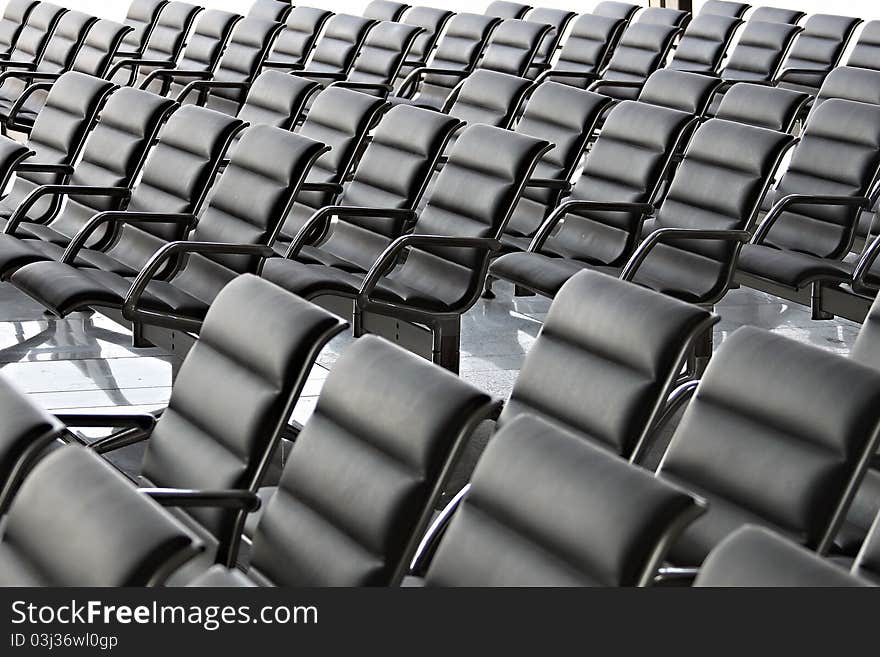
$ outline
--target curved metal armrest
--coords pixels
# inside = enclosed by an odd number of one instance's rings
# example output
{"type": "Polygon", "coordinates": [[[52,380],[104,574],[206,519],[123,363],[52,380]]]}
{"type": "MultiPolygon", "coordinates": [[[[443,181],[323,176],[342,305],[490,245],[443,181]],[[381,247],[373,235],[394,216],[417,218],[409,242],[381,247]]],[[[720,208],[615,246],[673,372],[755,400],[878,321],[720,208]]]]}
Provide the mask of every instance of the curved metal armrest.
{"type": "Polygon", "coordinates": [[[425,75],[432,74],[439,74],[457,77],[463,79],[470,74],[470,69],[451,69],[433,68],[429,66],[420,66],[413,69],[404,79],[399,88],[402,97],[407,98],[411,98],[417,89],[418,83],[425,75]],[[407,90],[411,90],[410,95],[404,95],[407,90]]]}
{"type": "Polygon", "coordinates": [[[273,249],[265,245],[186,241],[177,241],[165,245],[154,254],[135,278],[125,298],[122,308],[123,315],[131,321],[152,317],[152,314],[138,309],[138,304],[147,286],[162,266],[173,257],[185,254],[215,254],[248,255],[266,257],[274,255],[273,249]]]}
{"type": "Polygon", "coordinates": [[[588,91],[595,91],[600,88],[606,87],[628,89],[640,89],[644,86],[645,82],[610,80],[597,80],[588,87],[588,91]]]}
{"type": "Polygon", "coordinates": [[[54,173],[62,175],[70,175],[74,173],[74,167],[68,164],[43,163],[29,162],[23,162],[16,167],[16,171],[20,172],[43,173],[54,173]]]}
{"type": "Polygon", "coordinates": [[[170,82],[176,79],[196,78],[202,80],[209,80],[213,78],[213,73],[209,71],[194,70],[158,69],[148,74],[140,86],[141,89],[147,89],[151,83],[160,78],[170,82]]]}
{"type": "Polygon", "coordinates": [[[880,254],[880,236],[871,242],[864,251],[857,262],[853,274],[853,279],[852,284],[855,291],[876,290],[878,286],[869,284],[866,279],[877,259],[880,254]]]}
{"type": "Polygon", "coordinates": [[[299,192],[323,192],[333,194],[340,194],[343,190],[343,185],[339,183],[323,182],[307,182],[300,185],[299,192]]]}
{"type": "Polygon", "coordinates": [[[167,223],[181,224],[188,229],[194,226],[197,219],[194,215],[183,213],[159,213],[115,211],[106,211],[93,216],[78,232],[69,243],[60,261],[66,264],[73,264],[79,252],[86,243],[89,237],[100,227],[106,224],[134,224],[167,223]]]}
{"type": "Polygon", "coordinates": [[[116,61],[105,78],[112,79],[116,73],[123,69],[128,68],[133,70],[141,66],[173,67],[175,63],[173,60],[142,59],[142,58],[133,57],[116,61]]]}
{"type": "Polygon", "coordinates": [[[566,180],[539,178],[532,178],[527,181],[526,187],[543,188],[567,191],[569,191],[572,187],[571,181],[566,180]]]}
{"type": "Polygon", "coordinates": [[[56,185],[42,185],[31,192],[21,203],[9,220],[4,230],[5,234],[12,234],[25,219],[27,213],[39,199],[45,196],[68,196],[72,195],[91,196],[100,196],[125,199],[131,195],[131,189],[124,187],[112,187],[69,185],[56,185]]]}
{"type": "Polygon", "coordinates": [[[261,505],[261,499],[252,491],[232,489],[226,490],[203,490],[164,488],[139,488],[138,491],[148,496],[162,506],[184,508],[212,508],[235,509],[253,512],[259,509],[261,505]]]}
{"type": "Polygon", "coordinates": [[[365,309],[371,300],[370,295],[378,283],[397,261],[399,255],[404,249],[412,247],[431,246],[447,248],[480,249],[492,252],[500,249],[501,245],[500,240],[493,238],[467,237],[461,237],[434,235],[411,234],[399,237],[386,248],[367,273],[362,283],[357,299],[358,308],[365,309]]]}
{"type": "Polygon", "coordinates": [[[307,69],[300,69],[298,70],[294,70],[291,74],[296,76],[324,80],[344,81],[347,76],[345,73],[324,71],[311,71],[307,69]]]}
{"type": "Polygon", "coordinates": [[[182,102],[187,96],[195,91],[207,92],[213,89],[238,89],[244,91],[249,89],[251,83],[245,82],[217,81],[213,80],[197,80],[187,84],[176,98],[177,102],[182,102]]]}
{"type": "Polygon", "coordinates": [[[374,90],[384,94],[387,94],[393,91],[393,85],[381,83],[359,82],[350,82],[342,80],[333,83],[331,86],[359,90],[374,90]]]}
{"type": "Polygon", "coordinates": [[[795,75],[824,75],[829,73],[832,69],[828,67],[814,68],[803,68],[791,67],[782,69],[777,75],[774,80],[775,83],[783,82],[788,77],[795,75]]]}
{"type": "Polygon", "coordinates": [[[607,212],[639,212],[645,215],[653,213],[654,209],[653,205],[646,203],[610,202],[569,200],[563,203],[545,219],[534,236],[529,248],[529,252],[537,252],[543,246],[555,227],[564,216],[573,212],[589,210],[607,212]]]}
{"type": "Polygon", "coordinates": [[[558,71],[551,68],[540,73],[536,78],[534,83],[536,86],[546,81],[555,78],[563,78],[588,80],[599,80],[601,76],[599,73],[583,71],[568,70],[562,71],[558,71]]]}
{"type": "Polygon", "coordinates": [[[470,489],[470,483],[468,483],[452,498],[431,523],[421,540],[410,563],[410,574],[417,576],[423,576],[426,572],[432,558],[455,512],[461,504],[470,489]]]}
{"type": "Polygon", "coordinates": [[[104,427],[122,430],[88,444],[88,446],[97,453],[102,454],[114,451],[123,447],[149,439],[157,420],[155,416],[148,413],[108,413],[104,414],[88,413],[56,414],[56,417],[66,425],[72,427],[104,427]]]}
{"type": "Polygon", "coordinates": [[[262,68],[268,68],[292,70],[301,70],[305,67],[303,63],[289,62],[274,60],[276,61],[269,60],[262,63],[262,68]]]}
{"type": "Polygon", "coordinates": [[[777,201],[766,215],[758,227],[751,241],[754,244],[761,244],[767,236],[773,225],[784,212],[793,206],[806,205],[841,206],[863,209],[870,209],[872,202],[869,197],[860,197],[825,195],[790,194],[777,201]]]}
{"type": "Polygon", "coordinates": [[[663,228],[653,232],[640,244],[620,273],[619,279],[630,281],[635,275],[638,269],[654,248],[660,243],[681,240],[723,241],[732,241],[744,244],[748,242],[751,236],[749,232],[744,230],[713,230],[670,228],[663,228]]]}
{"type": "Polygon", "coordinates": [[[9,69],[7,68],[26,70],[35,70],[37,65],[34,61],[18,61],[4,60],[0,62],[0,69],[9,69]]]}
{"type": "Polygon", "coordinates": [[[26,81],[41,80],[55,82],[61,75],[61,73],[53,73],[33,71],[6,71],[0,74],[0,85],[7,79],[21,79],[26,81]]]}
{"type": "MultiPolygon", "coordinates": [[[[15,101],[10,109],[7,121],[7,128],[13,129],[20,128],[27,129],[27,126],[19,125],[17,121],[17,117],[24,105],[31,96],[38,91],[49,91],[52,87],[53,82],[40,82],[31,84],[24,89],[15,101]]],[[[2,75],[0,75],[0,85],[2,85],[2,75]]]]}

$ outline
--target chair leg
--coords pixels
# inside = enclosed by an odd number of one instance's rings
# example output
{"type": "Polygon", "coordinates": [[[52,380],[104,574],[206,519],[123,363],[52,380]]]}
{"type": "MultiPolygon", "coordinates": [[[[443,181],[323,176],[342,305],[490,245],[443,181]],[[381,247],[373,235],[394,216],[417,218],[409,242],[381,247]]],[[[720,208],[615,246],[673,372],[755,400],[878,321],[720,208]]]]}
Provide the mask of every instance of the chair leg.
{"type": "Polygon", "coordinates": [[[355,303],[352,318],[352,333],[353,337],[358,338],[364,334],[363,325],[363,311],[355,303]]]}
{"type": "Polygon", "coordinates": [[[713,353],[714,341],[713,329],[711,328],[696,339],[687,363],[687,378],[695,379],[700,377],[704,372],[713,353]]]}
{"type": "Polygon", "coordinates": [[[822,285],[818,282],[814,282],[811,287],[811,318],[814,320],[829,320],[834,318],[833,314],[829,313],[822,308],[823,304],[822,285]]]}
{"type": "Polygon", "coordinates": [[[132,322],[132,347],[137,348],[147,348],[155,346],[150,341],[145,338],[144,333],[144,325],[139,322],[132,322]]]}
{"type": "Polygon", "coordinates": [[[493,291],[493,285],[496,279],[491,276],[487,276],[484,286],[484,290],[482,296],[483,299],[495,299],[496,297],[493,291]]]}
{"type": "Polygon", "coordinates": [[[455,374],[459,374],[460,358],[460,316],[454,319],[441,321],[433,327],[433,343],[432,362],[437,364],[455,374]]]}

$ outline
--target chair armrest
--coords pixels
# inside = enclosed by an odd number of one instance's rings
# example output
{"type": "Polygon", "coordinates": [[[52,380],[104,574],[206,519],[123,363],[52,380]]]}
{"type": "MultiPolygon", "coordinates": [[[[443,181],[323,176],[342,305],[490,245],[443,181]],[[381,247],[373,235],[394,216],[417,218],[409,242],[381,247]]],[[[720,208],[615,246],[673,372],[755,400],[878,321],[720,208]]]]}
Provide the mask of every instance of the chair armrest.
{"type": "Polygon", "coordinates": [[[332,194],[339,194],[343,192],[343,185],[339,183],[321,182],[306,182],[301,184],[299,190],[301,192],[324,192],[332,194]]]}
{"type": "Polygon", "coordinates": [[[112,79],[116,73],[123,69],[128,68],[133,70],[141,66],[156,66],[168,68],[173,67],[175,63],[173,60],[161,59],[144,59],[135,57],[133,58],[128,58],[116,61],[105,78],[112,79]]]}
{"type": "Polygon", "coordinates": [[[292,75],[322,80],[343,81],[347,77],[345,73],[324,71],[311,71],[307,69],[299,69],[292,72],[292,75]]]}
{"type": "Polygon", "coordinates": [[[767,236],[773,225],[783,213],[792,206],[805,205],[817,205],[850,207],[862,209],[870,209],[873,201],[867,197],[860,197],[825,195],[790,194],[777,201],[766,215],[758,227],[751,241],[754,244],[761,244],[767,236]]]}
{"type": "Polygon", "coordinates": [[[304,224],[291,242],[285,257],[289,259],[295,259],[304,246],[308,243],[311,236],[317,228],[323,225],[335,216],[340,217],[350,216],[380,218],[398,218],[411,222],[415,220],[417,215],[414,210],[404,209],[364,207],[354,206],[327,206],[316,211],[304,224]]]}
{"type": "Polygon", "coordinates": [[[470,488],[469,482],[452,498],[431,523],[420,542],[410,563],[409,574],[416,576],[424,576],[440,542],[454,514],[466,496],[470,488]]]}
{"type": "Polygon", "coordinates": [[[467,77],[470,73],[470,69],[450,69],[434,68],[427,66],[420,66],[411,70],[399,87],[402,98],[411,98],[414,94],[419,82],[425,75],[432,74],[439,74],[461,78],[467,77]],[[405,92],[411,89],[411,93],[405,96],[405,92]]]}
{"type": "Polygon", "coordinates": [[[588,88],[589,91],[596,91],[597,89],[604,88],[640,89],[644,86],[645,82],[610,80],[597,80],[591,84],[588,88]]]}
{"type": "Polygon", "coordinates": [[[100,427],[112,428],[120,430],[88,444],[89,448],[100,454],[108,453],[129,445],[144,441],[150,437],[157,421],[154,415],[147,413],[61,413],[54,416],[69,427],[100,427]]]}
{"type": "Polygon", "coordinates": [[[7,68],[26,70],[35,70],[37,65],[34,61],[15,61],[5,60],[0,62],[0,69],[9,69],[7,68]]]}
{"type": "Polygon", "coordinates": [[[582,79],[585,80],[598,80],[601,78],[600,74],[592,72],[571,70],[565,71],[559,71],[552,69],[548,69],[539,74],[534,83],[536,86],[546,81],[555,78],[582,79]]]}
{"type": "Polygon", "coordinates": [[[114,211],[106,211],[93,216],[78,232],[69,243],[60,261],[66,264],[73,264],[79,252],[86,243],[87,239],[100,227],[106,224],[136,224],[172,223],[192,228],[197,220],[194,215],[183,213],[161,213],[114,211]]]}
{"type": "Polygon", "coordinates": [[[187,84],[176,98],[177,102],[182,102],[187,96],[195,91],[207,92],[213,89],[236,89],[246,91],[250,88],[250,83],[244,82],[219,81],[209,80],[197,80],[187,84]]]}
{"type": "Polygon", "coordinates": [[[22,165],[26,159],[34,156],[35,152],[23,144],[4,136],[0,136],[0,190],[5,189],[6,185],[15,171],[20,171],[22,165]]]}
{"type": "MultiPolygon", "coordinates": [[[[53,82],[40,82],[28,85],[20,94],[11,107],[6,124],[7,128],[13,130],[18,129],[24,131],[28,131],[28,126],[18,124],[17,119],[19,113],[26,102],[33,94],[40,90],[47,91],[51,90],[53,82]]],[[[0,86],[2,86],[2,75],[0,75],[0,86]]]]}
{"type": "Polygon", "coordinates": [[[525,186],[528,187],[553,189],[558,190],[569,191],[572,187],[571,181],[566,180],[550,179],[540,178],[533,178],[528,180],[525,186]]]}
{"type": "Polygon", "coordinates": [[[582,211],[620,212],[622,213],[639,212],[645,215],[653,214],[654,206],[648,203],[609,202],[571,200],[563,203],[545,219],[534,236],[529,248],[529,252],[536,252],[541,249],[555,227],[564,216],[573,212],[582,211]]]}
{"type": "Polygon", "coordinates": [[[54,173],[62,175],[72,175],[75,170],[73,166],[68,164],[45,163],[29,162],[23,162],[16,167],[16,171],[20,172],[41,173],[54,173]]]}
{"type": "Polygon", "coordinates": [[[99,196],[124,199],[130,197],[131,191],[128,187],[113,187],[70,185],[43,185],[32,191],[22,202],[10,218],[4,230],[5,234],[13,234],[17,228],[25,219],[27,213],[39,199],[45,196],[68,196],[72,195],[91,196],[99,196]]]}
{"type": "Polygon", "coordinates": [[[829,73],[832,69],[828,67],[812,68],[806,68],[788,67],[782,69],[777,75],[774,80],[775,83],[783,82],[785,79],[794,75],[824,75],[829,73]]]}
{"type": "Polygon", "coordinates": [[[744,230],[712,230],[669,228],[663,228],[653,232],[640,244],[620,273],[619,279],[628,281],[632,280],[638,269],[651,252],[658,244],[682,240],[723,241],[731,241],[743,244],[747,243],[751,236],[749,232],[744,230]]]}
{"type": "Polygon", "coordinates": [[[195,70],[158,69],[148,74],[140,86],[141,89],[147,89],[151,83],[160,78],[165,79],[168,83],[177,79],[188,79],[190,78],[202,80],[209,80],[213,78],[213,73],[209,71],[195,70]]]}
{"type": "Polygon", "coordinates": [[[853,272],[852,286],[855,291],[877,291],[877,285],[872,285],[867,282],[867,276],[880,254],[880,239],[875,238],[865,249],[859,258],[853,272]]]}
{"type": "Polygon", "coordinates": [[[234,489],[224,490],[201,490],[166,488],[138,488],[139,492],[143,493],[161,505],[167,507],[190,508],[216,508],[235,509],[253,512],[260,508],[261,500],[254,492],[234,489]]]}
{"type": "MultiPolygon", "coordinates": [[[[332,84],[332,86],[357,90],[374,90],[384,94],[387,94],[393,91],[393,85],[381,83],[338,81],[332,84]]],[[[306,78],[310,76],[303,74],[306,78]]]]}
{"type": "Polygon", "coordinates": [[[433,246],[447,248],[479,249],[491,252],[499,250],[501,246],[500,240],[493,238],[467,237],[459,237],[435,235],[409,234],[399,237],[386,248],[367,273],[363,281],[356,301],[359,308],[363,310],[371,303],[370,295],[380,280],[391,268],[396,262],[400,253],[408,247],[433,246]]]}
{"type": "Polygon", "coordinates": [[[683,586],[688,585],[694,581],[699,572],[698,568],[691,567],[687,568],[677,567],[661,567],[654,579],[654,584],[662,584],[683,586]]]}
{"type": "Polygon", "coordinates": [[[291,70],[301,70],[305,67],[302,63],[288,62],[281,61],[275,60],[276,61],[269,60],[270,61],[265,61],[262,65],[263,68],[286,69],[291,70]]]}

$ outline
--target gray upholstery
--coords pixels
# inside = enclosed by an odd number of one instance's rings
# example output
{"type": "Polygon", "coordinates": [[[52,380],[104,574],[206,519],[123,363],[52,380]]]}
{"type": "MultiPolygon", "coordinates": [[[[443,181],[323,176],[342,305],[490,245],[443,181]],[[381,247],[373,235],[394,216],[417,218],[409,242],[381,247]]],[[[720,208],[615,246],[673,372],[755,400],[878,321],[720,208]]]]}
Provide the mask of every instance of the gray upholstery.
{"type": "Polygon", "coordinates": [[[847,61],[847,66],[875,70],[880,70],[880,21],[877,20],[866,23],[863,28],[857,41],[847,61]]]}
{"type": "MultiPolygon", "coordinates": [[[[420,29],[418,27],[396,22],[385,21],[374,26],[369,32],[346,77],[347,82],[382,85],[392,85],[397,77],[404,62],[420,29]]],[[[365,93],[388,95],[378,89],[362,88],[365,93]]]]}
{"type": "Polygon", "coordinates": [[[825,14],[812,14],[805,23],[803,32],[797,37],[778,77],[783,84],[804,86],[813,89],[820,87],[826,76],[840,62],[850,38],[862,20],[856,18],[825,14]],[[799,72],[786,74],[786,69],[795,69],[799,72]]]}
{"type": "Polygon", "coordinates": [[[783,132],[790,132],[810,98],[808,94],[793,90],[742,82],[734,85],[725,93],[715,113],[716,118],[723,119],[783,132]]]}
{"type": "Polygon", "coordinates": [[[691,496],[608,454],[574,435],[559,430],[537,418],[522,415],[493,436],[473,472],[471,487],[442,538],[426,575],[426,586],[648,586],[665,549],[685,525],[700,513],[700,506],[691,496]]]}
{"type": "MultiPolygon", "coordinates": [[[[424,6],[415,6],[408,12],[403,20],[404,23],[422,28],[422,32],[416,37],[407,60],[413,62],[424,64],[432,54],[443,31],[449,21],[455,14],[450,10],[424,6]]],[[[413,69],[416,64],[410,64],[402,67],[398,80],[400,83],[413,69]]]]}
{"type": "Polygon", "coordinates": [[[640,5],[612,0],[604,0],[595,6],[593,13],[600,16],[621,19],[629,23],[635,15],[641,9],[640,5]]]}
{"type": "Polygon", "coordinates": [[[290,130],[294,127],[304,112],[310,99],[320,90],[320,84],[307,78],[291,75],[278,70],[266,69],[256,77],[248,92],[246,99],[237,115],[239,119],[253,125],[263,124],[290,130]]]}
{"type": "Polygon", "coordinates": [[[663,65],[676,37],[679,33],[679,27],[640,22],[628,25],[602,74],[602,80],[593,84],[590,88],[619,100],[636,98],[642,85],[651,74],[663,65]],[[622,82],[629,86],[623,87],[603,84],[603,82],[622,82]]]}
{"type": "Polygon", "coordinates": [[[760,21],[780,23],[795,25],[807,14],[801,10],[764,6],[755,8],[749,17],[749,22],[756,21],[760,21]]]}
{"type": "Polygon", "coordinates": [[[644,289],[597,272],[583,271],[572,277],[562,288],[552,304],[539,336],[527,355],[508,401],[498,420],[500,428],[523,414],[538,416],[624,458],[638,458],[653,421],[662,408],[694,338],[710,329],[715,320],[708,311],[644,289]]]}
{"type": "Polygon", "coordinates": [[[587,77],[553,77],[551,73],[549,79],[574,86],[585,88],[590,82],[589,76],[598,74],[616,47],[623,32],[626,21],[622,18],[614,18],[590,14],[583,14],[574,21],[569,35],[564,41],[552,70],[573,73],[582,73],[587,77]]]}
{"type": "Polygon", "coordinates": [[[488,4],[484,13],[488,16],[491,16],[503,19],[522,19],[532,8],[531,6],[506,0],[494,0],[488,4]]]}
{"type": "Polygon", "coordinates": [[[147,41],[161,12],[167,4],[167,0],[132,0],[127,13],[124,24],[133,29],[125,36],[124,48],[127,52],[140,53],[147,41]]]}
{"type": "Polygon", "coordinates": [[[701,568],[694,585],[700,587],[851,587],[866,586],[867,582],[854,577],[838,566],[796,545],[774,532],[759,526],[747,525],[732,533],[720,543],[709,555],[701,568]]]}
{"type": "Polygon", "coordinates": [[[370,32],[377,23],[373,20],[347,14],[337,14],[327,20],[324,31],[316,44],[305,68],[308,71],[323,73],[335,73],[347,75],[370,32]]]}
{"type": "Polygon", "coordinates": [[[292,7],[291,3],[286,0],[253,0],[253,1],[246,17],[257,18],[274,22],[284,22],[292,7]]]}
{"type": "Polygon", "coordinates": [[[11,0],[5,7],[3,15],[0,18],[0,53],[6,54],[14,47],[19,36],[32,10],[40,3],[35,0],[11,0]]]}
{"type": "Polygon", "coordinates": [[[523,99],[531,89],[533,83],[526,78],[489,70],[478,69],[465,79],[459,89],[451,99],[453,102],[446,109],[446,113],[470,124],[479,123],[508,129],[515,119],[523,99]]]}
{"type": "Polygon", "coordinates": [[[736,18],[707,14],[698,16],[689,24],[682,37],[668,66],[674,70],[691,71],[702,73],[717,73],[742,21],[736,18]]]}
{"type": "Polygon", "coordinates": [[[726,0],[708,0],[702,4],[700,11],[700,15],[711,14],[738,18],[742,18],[751,6],[747,3],[743,3],[726,0]]]}
{"type": "Polygon", "coordinates": [[[59,20],[67,10],[49,2],[40,2],[28,15],[27,19],[23,24],[15,43],[9,53],[8,60],[12,62],[38,62],[59,20]]]}
{"type": "Polygon", "coordinates": [[[854,489],[863,474],[869,455],[876,451],[880,417],[880,372],[823,350],[750,327],[739,328],[715,352],[658,468],[658,476],[693,491],[708,500],[710,511],[688,528],[669,554],[674,565],[698,566],[721,540],[744,524],[758,524],[774,529],[813,550],[827,551],[854,489]],[[804,404],[805,397],[824,400],[822,404],[804,404]]]}
{"type": "Polygon", "coordinates": [[[548,25],[527,20],[507,19],[502,21],[494,31],[478,64],[480,69],[502,72],[521,77],[527,74],[545,37],[550,33],[551,29],[548,25]]]}
{"type": "Polygon", "coordinates": [[[879,515],[875,519],[871,527],[859,553],[852,567],[852,573],[877,585],[880,585],[880,524],[879,515]]]}
{"type": "Polygon", "coordinates": [[[297,6],[289,13],[284,24],[284,28],[278,37],[268,58],[268,64],[285,64],[293,66],[303,66],[311,53],[327,21],[333,16],[333,12],[327,10],[303,6],[297,6]]]}
{"type": "Polygon", "coordinates": [[[849,66],[841,66],[834,69],[826,78],[815,99],[813,106],[817,107],[827,100],[833,98],[848,100],[876,105],[880,105],[880,71],[849,66]]]}
{"type": "Polygon", "coordinates": [[[664,68],[656,71],[647,79],[638,96],[640,102],[666,107],[682,111],[695,116],[700,116],[704,115],[720,83],[718,79],[711,76],[678,70],[671,68],[664,68]]]}
{"type": "Polygon", "coordinates": [[[639,13],[637,21],[641,23],[669,26],[683,29],[688,25],[691,20],[691,15],[689,11],[682,10],[664,7],[648,7],[639,13]]]}
{"type": "Polygon", "coordinates": [[[68,446],[45,457],[32,471],[18,492],[7,515],[0,545],[0,585],[54,587],[142,586],[161,583],[171,567],[195,554],[194,540],[184,527],[156,504],[132,487],[126,479],[98,456],[83,447],[68,446]]]}
{"type": "Polygon", "coordinates": [[[528,15],[528,20],[536,23],[550,25],[552,29],[544,38],[539,46],[535,59],[526,76],[533,80],[543,70],[549,67],[556,54],[561,42],[567,31],[568,27],[577,16],[575,12],[561,9],[537,8],[528,15]]]}
{"type": "Polygon", "coordinates": [[[410,5],[390,0],[372,0],[366,6],[362,14],[364,17],[379,21],[387,21],[398,22],[402,18],[404,13],[410,8],[410,5]]]}
{"type": "Polygon", "coordinates": [[[801,33],[802,28],[792,24],[780,23],[752,19],[747,22],[721,73],[722,78],[726,81],[751,81],[755,82],[773,80],[777,74],[796,37],[801,33]]]}

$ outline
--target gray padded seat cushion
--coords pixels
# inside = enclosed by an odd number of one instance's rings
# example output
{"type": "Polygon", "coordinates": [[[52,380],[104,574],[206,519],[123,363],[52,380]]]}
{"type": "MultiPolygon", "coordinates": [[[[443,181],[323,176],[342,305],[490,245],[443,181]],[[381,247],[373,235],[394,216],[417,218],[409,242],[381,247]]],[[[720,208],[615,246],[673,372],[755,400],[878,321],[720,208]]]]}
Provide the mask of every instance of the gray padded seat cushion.
{"type": "Polygon", "coordinates": [[[716,73],[736,32],[743,21],[736,18],[708,14],[704,14],[697,17],[690,23],[676,49],[669,66],[673,70],[693,71],[703,73],[716,73]]]}
{"type": "Polygon", "coordinates": [[[115,469],[88,449],[69,445],[46,456],[31,472],[18,492],[6,518],[0,549],[0,583],[4,586],[145,586],[168,564],[192,554],[193,540],[180,523],[153,502],[140,493],[115,469]]]}
{"type": "Polygon", "coordinates": [[[544,38],[550,32],[550,26],[525,20],[508,19],[503,21],[494,31],[478,64],[480,69],[502,72],[517,76],[524,76],[528,71],[544,38]]]}
{"type": "Polygon", "coordinates": [[[876,438],[880,420],[880,372],[823,350],[750,327],[742,327],[728,337],[714,355],[694,397],[683,416],[658,471],[660,476],[695,492],[709,501],[709,512],[688,528],[669,554],[675,565],[698,566],[718,542],[745,523],[774,527],[793,540],[814,550],[829,526],[836,508],[876,438]],[[824,400],[822,404],[803,404],[806,397],[824,400]]]}
{"type": "Polygon", "coordinates": [[[248,92],[245,102],[237,115],[239,119],[253,125],[262,124],[285,129],[292,129],[307,103],[320,88],[318,83],[307,78],[288,74],[279,70],[266,69],[257,76],[248,92]]]}
{"type": "Polygon", "coordinates": [[[537,418],[522,415],[493,436],[475,468],[469,493],[454,514],[432,560],[424,582],[428,586],[631,586],[644,582],[649,567],[665,537],[697,512],[695,501],[690,496],[569,433],[561,431],[537,418]]]}
{"type": "Polygon", "coordinates": [[[592,13],[600,16],[621,19],[629,22],[641,8],[640,5],[612,0],[604,0],[597,4],[592,13]]]}
{"type": "Polygon", "coordinates": [[[285,0],[253,0],[253,4],[248,12],[247,17],[258,18],[275,22],[283,22],[288,14],[291,10],[291,4],[285,0]]]}
{"type": "Polygon", "coordinates": [[[533,82],[528,79],[500,72],[478,69],[465,80],[448,112],[452,116],[471,124],[479,123],[497,127],[508,128],[514,119],[522,98],[530,89],[533,82]]]}
{"type": "Polygon", "coordinates": [[[827,100],[833,98],[848,100],[876,105],[880,105],[880,70],[872,70],[847,66],[842,66],[834,69],[826,78],[814,102],[814,107],[817,107],[827,100]]]}
{"type": "Polygon", "coordinates": [[[288,15],[282,31],[279,35],[268,58],[268,62],[280,62],[301,65],[305,63],[326,23],[333,15],[332,11],[310,7],[300,6],[294,8],[288,15]]]}
{"type": "Polygon", "coordinates": [[[521,19],[533,8],[528,5],[507,0],[493,0],[487,7],[485,11],[485,15],[506,19],[521,19]]]}
{"type": "Polygon", "coordinates": [[[166,0],[132,0],[127,13],[124,23],[132,29],[125,38],[124,44],[126,51],[140,52],[146,43],[155,23],[164,7],[168,4],[166,0]]]}
{"type": "Polygon", "coordinates": [[[851,587],[868,586],[867,582],[854,577],[838,566],[794,544],[777,534],[759,526],[746,526],[734,532],[720,543],[710,554],[701,568],[694,586],[701,587],[851,587]]]}
{"type": "Polygon", "coordinates": [[[809,99],[809,95],[798,91],[743,82],[735,84],[724,94],[714,116],[718,118],[783,132],[789,131],[809,99]]]}
{"type": "Polygon", "coordinates": [[[863,28],[856,44],[847,61],[847,66],[873,70],[880,70],[880,20],[875,20],[866,23],[863,28]]]}
{"type": "Polygon", "coordinates": [[[816,88],[820,87],[828,72],[838,64],[849,40],[861,20],[853,17],[824,14],[813,14],[806,21],[803,32],[799,35],[784,63],[783,68],[816,70],[816,73],[801,73],[785,76],[783,84],[793,84],[816,88]]]}
{"type": "Polygon", "coordinates": [[[539,45],[533,64],[527,75],[530,79],[535,78],[544,68],[549,66],[552,59],[556,56],[559,45],[576,13],[568,10],[547,8],[537,8],[529,14],[528,20],[532,22],[549,25],[553,28],[548,32],[539,45]]]}
{"type": "Polygon", "coordinates": [[[761,21],[795,25],[806,15],[802,10],[764,6],[755,8],[749,17],[749,22],[756,21],[761,21]]]}
{"type": "Polygon", "coordinates": [[[846,282],[852,279],[852,267],[842,262],[821,258],[808,254],[795,251],[782,250],[769,246],[748,244],[743,247],[738,260],[738,270],[757,277],[797,290],[804,288],[816,281],[829,282],[846,282]]]}
{"type": "Polygon", "coordinates": [[[428,515],[433,489],[460,436],[489,411],[492,401],[489,395],[436,366],[374,335],[359,339],[344,351],[324,384],[315,411],[298,436],[284,470],[278,487],[265,506],[253,537],[251,570],[279,586],[364,586],[387,585],[422,518],[428,515]]]}
{"type": "MultiPolygon", "coordinates": [[[[378,24],[371,29],[354,61],[346,80],[350,82],[357,82],[383,85],[393,83],[403,62],[407,56],[419,28],[409,25],[386,21],[378,24]]],[[[365,93],[378,93],[374,90],[364,90],[365,93]]]]}
{"type": "MultiPolygon", "coordinates": [[[[426,61],[431,54],[438,40],[443,29],[455,13],[449,10],[425,6],[418,6],[412,8],[403,19],[404,23],[422,28],[424,30],[416,37],[408,59],[421,62],[426,61]]],[[[406,67],[402,74],[408,73],[412,67],[406,67]]]]}
{"type": "Polygon", "coordinates": [[[331,17],[327,22],[324,30],[305,67],[306,71],[337,73],[343,75],[347,74],[370,31],[376,25],[375,21],[358,16],[346,14],[338,14],[331,17]]]}
{"type": "Polygon", "coordinates": [[[741,32],[739,39],[721,73],[722,78],[727,81],[766,81],[775,77],[795,37],[803,30],[799,26],[755,20],[749,20],[741,32]]]}
{"type": "MultiPolygon", "coordinates": [[[[625,23],[624,19],[607,17],[587,13],[574,20],[569,35],[564,41],[552,70],[582,72],[586,74],[597,74],[606,62],[622,34],[625,23]]],[[[589,78],[563,77],[555,78],[551,76],[552,80],[565,84],[585,88],[590,82],[589,78]]]]}
{"type": "Polygon", "coordinates": [[[714,14],[724,16],[729,16],[741,19],[751,6],[747,3],[736,2],[729,0],[708,0],[702,4],[700,11],[700,15],[709,14],[714,14]]]}
{"type": "Polygon", "coordinates": [[[679,28],[683,28],[691,21],[691,15],[689,11],[663,7],[648,7],[639,13],[637,21],[641,23],[669,26],[679,28]]]}
{"type": "Polygon", "coordinates": [[[33,0],[11,0],[5,7],[3,15],[0,18],[0,53],[7,53],[14,45],[27,19],[32,11],[40,2],[33,0]]]}
{"type": "Polygon", "coordinates": [[[597,272],[583,271],[571,278],[562,288],[553,303],[538,338],[526,357],[510,397],[497,422],[501,427],[522,414],[535,415],[575,433],[616,454],[629,458],[647,430],[671,383],[677,376],[690,338],[701,328],[709,327],[713,319],[708,311],[644,289],[597,272]]]}
{"type": "Polygon", "coordinates": [[[390,21],[395,22],[400,20],[403,15],[410,7],[410,5],[389,0],[372,0],[365,8],[362,15],[366,18],[381,21],[390,21]]]}
{"type": "Polygon", "coordinates": [[[692,73],[667,68],[655,71],[647,80],[639,93],[638,101],[679,110],[696,116],[703,115],[720,82],[711,76],[692,73]]]}
{"type": "MultiPolygon", "coordinates": [[[[603,73],[603,80],[636,83],[642,83],[657,69],[661,67],[678,31],[676,27],[637,22],[629,26],[624,32],[619,43],[613,53],[607,67],[603,73]]],[[[618,100],[637,98],[639,92],[638,88],[600,87],[596,90],[618,100]]]]}

